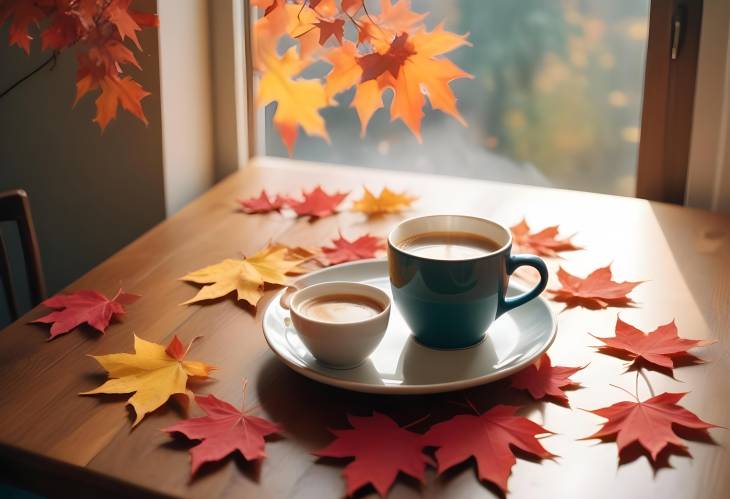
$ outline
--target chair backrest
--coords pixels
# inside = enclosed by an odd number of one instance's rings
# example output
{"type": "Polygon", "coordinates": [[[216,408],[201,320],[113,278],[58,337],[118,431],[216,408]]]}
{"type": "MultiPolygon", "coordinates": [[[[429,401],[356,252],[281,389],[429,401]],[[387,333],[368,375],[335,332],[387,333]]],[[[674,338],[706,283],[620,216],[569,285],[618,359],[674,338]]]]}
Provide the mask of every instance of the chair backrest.
{"type": "MultiPolygon", "coordinates": [[[[28,196],[24,190],[13,190],[0,193],[0,222],[16,222],[18,230],[24,259],[26,276],[28,280],[28,286],[32,306],[38,305],[46,296],[44,280],[36,234],[32,218],[28,196]]],[[[20,313],[17,296],[12,283],[10,268],[10,262],[5,245],[0,234],[0,278],[4,287],[10,313],[12,318],[16,319],[20,313]]]]}

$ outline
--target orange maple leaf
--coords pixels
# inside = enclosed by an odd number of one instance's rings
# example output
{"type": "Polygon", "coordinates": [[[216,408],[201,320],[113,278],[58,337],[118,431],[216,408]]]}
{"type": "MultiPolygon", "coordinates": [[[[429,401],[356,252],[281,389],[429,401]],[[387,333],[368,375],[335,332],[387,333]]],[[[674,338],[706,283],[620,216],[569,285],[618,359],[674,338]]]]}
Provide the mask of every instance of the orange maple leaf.
{"type": "Polygon", "coordinates": [[[350,105],[358,114],[363,135],[372,116],[383,104],[383,93],[389,89],[394,92],[390,112],[392,120],[400,118],[420,141],[422,120],[427,96],[432,108],[441,110],[466,126],[456,104],[456,98],[448,84],[455,79],[473,77],[442,56],[458,47],[469,44],[465,35],[450,33],[440,25],[429,32],[422,23],[427,14],[411,11],[411,0],[381,0],[379,14],[368,13],[362,0],[313,0],[288,3],[284,0],[255,0],[254,4],[263,10],[263,16],[254,23],[254,66],[262,74],[261,87],[268,98],[259,98],[260,106],[275,101],[280,105],[273,121],[291,155],[300,125],[310,135],[318,135],[328,140],[324,122],[318,111],[335,103],[333,96],[354,86],[355,94],[350,105]],[[314,62],[325,59],[333,67],[325,79],[323,97],[321,80],[293,79],[314,62]],[[363,48],[344,38],[344,15],[348,17],[359,31],[358,43],[368,45],[363,48]],[[298,51],[292,49],[283,56],[278,56],[277,47],[282,36],[299,43],[298,51]],[[307,82],[308,88],[297,85],[302,93],[286,100],[281,95],[292,93],[291,82],[307,82]],[[336,48],[323,45],[333,36],[340,43],[336,48]],[[361,10],[364,14],[356,20],[351,17],[361,10]],[[292,104],[279,112],[285,100],[292,104]],[[263,89],[270,82],[276,89],[263,89]],[[267,79],[267,73],[275,76],[267,79]]]}
{"type": "Polygon", "coordinates": [[[343,11],[344,12],[350,15],[353,15],[363,7],[364,0],[342,0],[341,6],[343,11]]]}
{"type": "Polygon", "coordinates": [[[265,11],[277,3],[278,3],[277,0],[251,0],[251,2],[252,6],[260,8],[264,10],[265,11]]]}
{"type": "MultiPolygon", "coordinates": [[[[337,14],[338,8],[335,0],[309,0],[309,6],[317,12],[321,16],[329,17],[337,14]]],[[[301,8],[298,5],[297,8],[301,8]]]]}
{"type": "Polygon", "coordinates": [[[126,110],[135,116],[146,124],[148,123],[141,104],[141,99],[150,94],[129,76],[120,79],[115,76],[106,76],[98,83],[101,88],[101,93],[95,102],[97,109],[96,116],[93,121],[97,123],[104,130],[110,121],[116,117],[117,110],[119,103],[126,110]]]}
{"type": "Polygon", "coordinates": [[[129,6],[132,0],[114,0],[109,5],[104,12],[110,21],[117,29],[122,40],[126,37],[130,38],[140,51],[141,46],[137,38],[136,32],[142,30],[129,11],[129,6]]]}
{"type": "Polygon", "coordinates": [[[411,37],[415,53],[407,58],[395,82],[394,97],[391,108],[391,119],[401,118],[420,141],[420,125],[423,115],[422,109],[425,103],[425,97],[421,87],[425,89],[432,107],[448,114],[466,127],[466,123],[458,111],[455,97],[449,85],[452,80],[463,78],[473,79],[472,75],[464,71],[447,59],[435,58],[460,46],[469,44],[465,35],[457,35],[443,30],[443,26],[439,25],[431,32],[422,30],[411,37]]]}
{"type": "MultiPolygon", "coordinates": [[[[365,14],[357,20],[360,28],[358,39],[359,43],[389,44],[394,37],[402,33],[408,33],[421,24],[428,14],[411,11],[411,0],[400,0],[394,4],[389,0],[380,0],[380,13],[376,15],[365,14]]],[[[361,1],[355,4],[359,7],[365,3],[361,1]]],[[[343,10],[347,10],[345,6],[343,1],[343,10]]]]}
{"type": "Polygon", "coordinates": [[[326,88],[329,96],[356,85],[356,92],[350,107],[355,107],[361,122],[361,130],[364,134],[370,119],[377,109],[383,107],[382,94],[389,87],[395,92],[390,111],[392,119],[400,118],[420,141],[420,125],[424,115],[423,108],[427,94],[432,107],[450,115],[462,124],[467,125],[456,107],[456,99],[448,83],[456,79],[473,77],[448,60],[439,56],[469,43],[464,35],[458,35],[444,30],[441,24],[432,31],[420,30],[413,35],[400,34],[388,45],[378,44],[374,53],[360,56],[354,44],[347,42],[340,47],[331,51],[327,58],[333,67],[326,80],[326,88]]]}

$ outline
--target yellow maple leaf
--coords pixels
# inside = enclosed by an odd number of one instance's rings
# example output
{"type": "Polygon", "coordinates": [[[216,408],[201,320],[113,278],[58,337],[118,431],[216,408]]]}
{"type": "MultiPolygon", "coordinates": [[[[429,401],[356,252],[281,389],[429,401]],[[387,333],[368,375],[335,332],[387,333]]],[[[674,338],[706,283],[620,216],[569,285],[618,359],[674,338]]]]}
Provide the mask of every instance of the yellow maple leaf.
{"type": "Polygon", "coordinates": [[[320,17],[315,11],[305,4],[301,5],[297,4],[286,4],[285,8],[288,18],[286,26],[286,33],[294,40],[298,41],[300,46],[300,58],[307,59],[316,51],[320,48],[319,40],[320,34],[320,28],[316,25],[320,17]]]}
{"type": "Polygon", "coordinates": [[[265,106],[273,102],[277,102],[277,107],[273,117],[273,121],[290,153],[296,140],[299,126],[303,128],[308,135],[321,136],[325,141],[329,141],[324,119],[318,111],[330,104],[320,80],[299,78],[294,79],[301,71],[307,67],[308,63],[299,58],[296,47],[290,47],[282,57],[278,57],[275,52],[268,52],[261,55],[262,72],[257,101],[258,106],[265,106]]]}
{"type": "Polygon", "coordinates": [[[202,287],[195,297],[182,304],[188,304],[211,299],[219,298],[236,291],[238,300],[243,300],[255,307],[263,295],[263,287],[265,283],[284,285],[288,282],[287,274],[295,274],[307,272],[298,266],[311,258],[312,254],[301,248],[290,248],[276,244],[268,246],[252,256],[242,259],[226,259],[216,264],[195,271],[184,276],[181,280],[207,285],[202,287]]]}
{"type": "Polygon", "coordinates": [[[377,197],[372,194],[367,188],[364,188],[363,198],[353,202],[352,211],[357,211],[362,212],[368,215],[373,215],[398,212],[410,206],[417,198],[410,196],[405,193],[396,193],[385,187],[377,197]]]}
{"type": "Polygon", "coordinates": [[[285,0],[273,0],[265,9],[270,11],[265,15],[261,17],[253,25],[254,64],[257,70],[263,70],[263,60],[272,54],[276,54],[276,50],[280,36],[287,34],[292,40],[298,41],[300,48],[299,55],[302,60],[308,60],[320,47],[319,43],[320,29],[317,25],[319,17],[315,11],[305,4],[295,4],[285,3],[285,0]]]}
{"type": "Polygon", "coordinates": [[[110,379],[96,389],[84,392],[79,395],[104,394],[118,394],[135,393],[127,402],[134,407],[136,418],[132,426],[137,425],[145,415],[160,407],[173,395],[180,394],[187,396],[186,384],[189,376],[207,378],[214,367],[202,362],[183,360],[187,352],[176,335],[167,347],[159,344],[143,340],[135,335],[134,340],[135,354],[119,353],[92,357],[108,372],[110,379]]]}

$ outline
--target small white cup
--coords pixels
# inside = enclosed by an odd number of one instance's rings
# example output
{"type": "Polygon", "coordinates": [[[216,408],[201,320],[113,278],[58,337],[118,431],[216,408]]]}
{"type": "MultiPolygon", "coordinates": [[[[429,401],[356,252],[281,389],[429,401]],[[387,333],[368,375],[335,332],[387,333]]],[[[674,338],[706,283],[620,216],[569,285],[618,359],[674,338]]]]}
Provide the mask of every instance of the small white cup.
{"type": "Polygon", "coordinates": [[[330,367],[341,369],[354,368],[363,362],[376,348],[385,334],[388,324],[391,305],[390,297],[383,291],[373,286],[361,283],[347,282],[327,282],[312,285],[302,289],[291,288],[285,292],[280,301],[281,306],[290,311],[292,322],[302,341],[316,359],[330,367]],[[308,299],[340,294],[357,295],[376,301],[382,307],[382,311],[376,315],[361,321],[345,322],[329,322],[311,318],[300,312],[300,306],[308,299]]]}

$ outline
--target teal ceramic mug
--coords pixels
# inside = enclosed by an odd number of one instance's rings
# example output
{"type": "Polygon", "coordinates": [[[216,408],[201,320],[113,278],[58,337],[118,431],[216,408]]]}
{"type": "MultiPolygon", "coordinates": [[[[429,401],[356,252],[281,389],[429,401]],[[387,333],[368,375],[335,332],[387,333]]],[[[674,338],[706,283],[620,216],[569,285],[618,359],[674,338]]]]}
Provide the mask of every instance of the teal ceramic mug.
{"type": "Polygon", "coordinates": [[[409,219],[399,224],[388,236],[388,267],[394,301],[418,341],[428,347],[448,349],[469,347],[480,342],[495,319],[507,312],[534,299],[545,289],[548,279],[547,267],[540,257],[529,255],[511,255],[512,238],[509,230],[494,221],[462,215],[434,215],[409,219]],[[491,241],[495,249],[490,252],[485,251],[477,256],[455,259],[441,259],[415,254],[406,243],[420,236],[439,233],[463,233],[491,241]],[[506,297],[509,277],[517,268],[524,265],[535,268],[540,273],[540,281],[532,290],[514,297],[506,297]]]}

